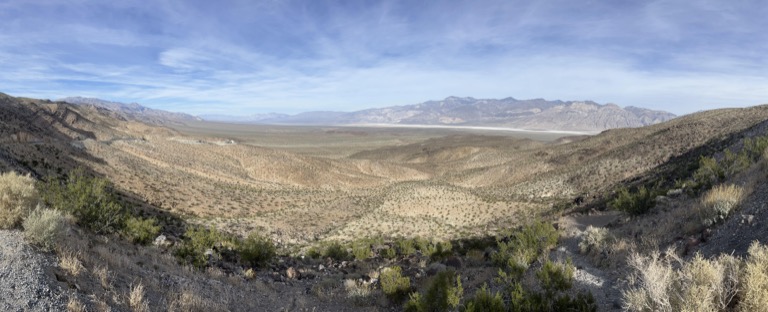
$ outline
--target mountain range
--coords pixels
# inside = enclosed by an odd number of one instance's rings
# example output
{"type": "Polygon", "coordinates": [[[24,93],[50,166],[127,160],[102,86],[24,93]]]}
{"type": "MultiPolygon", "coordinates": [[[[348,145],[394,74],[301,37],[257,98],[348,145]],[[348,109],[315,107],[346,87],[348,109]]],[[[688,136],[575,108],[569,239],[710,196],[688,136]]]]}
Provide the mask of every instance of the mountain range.
{"type": "Polygon", "coordinates": [[[452,97],[437,101],[428,101],[420,104],[374,108],[351,112],[318,111],[301,113],[295,115],[277,114],[260,114],[248,116],[202,115],[198,117],[210,121],[267,124],[310,125],[368,125],[372,124],[403,125],[485,126],[502,127],[535,130],[600,131],[613,128],[639,127],[663,122],[677,117],[671,113],[629,106],[622,108],[614,104],[603,105],[590,101],[549,101],[542,99],[518,100],[511,97],[502,99],[477,99],[470,97],[452,97]]]}
{"type": "Polygon", "coordinates": [[[188,114],[149,108],[136,103],[127,104],[93,98],[71,97],[60,99],[60,101],[81,105],[88,105],[108,109],[125,118],[161,125],[169,123],[196,121],[207,121],[237,123],[297,125],[421,125],[498,127],[535,130],[581,131],[596,132],[614,128],[626,128],[646,126],[666,121],[677,117],[671,113],[629,106],[624,109],[614,104],[601,104],[591,101],[548,101],[543,99],[519,100],[510,97],[502,99],[477,99],[470,97],[452,97],[437,101],[429,101],[418,104],[367,109],[351,112],[323,111],[312,111],[292,115],[276,113],[258,114],[244,116],[224,115],[207,115],[195,116],[188,114]]]}

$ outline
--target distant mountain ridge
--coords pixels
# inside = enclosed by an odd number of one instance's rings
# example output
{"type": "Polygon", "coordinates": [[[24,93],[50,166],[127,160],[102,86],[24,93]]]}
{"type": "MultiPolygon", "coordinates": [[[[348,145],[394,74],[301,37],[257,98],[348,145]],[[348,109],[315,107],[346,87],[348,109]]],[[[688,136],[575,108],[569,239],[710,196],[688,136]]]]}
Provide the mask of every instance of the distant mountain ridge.
{"type": "Polygon", "coordinates": [[[539,130],[594,131],[600,131],[608,129],[646,126],[666,121],[677,117],[671,113],[635,107],[622,108],[614,104],[600,104],[590,101],[549,101],[542,99],[518,100],[511,97],[502,99],[477,99],[470,97],[452,97],[437,101],[429,101],[418,104],[367,109],[353,112],[307,112],[294,115],[270,114],[256,115],[251,117],[215,116],[201,116],[204,120],[269,124],[357,125],[372,124],[468,126],[487,126],[539,130]]]}
{"type": "Polygon", "coordinates": [[[87,98],[86,97],[69,97],[58,100],[60,101],[80,105],[90,105],[101,108],[105,108],[121,115],[125,118],[137,120],[153,124],[165,124],[169,122],[200,121],[201,118],[188,114],[149,108],[136,103],[129,103],[129,104],[104,100],[95,98],[87,98]]]}

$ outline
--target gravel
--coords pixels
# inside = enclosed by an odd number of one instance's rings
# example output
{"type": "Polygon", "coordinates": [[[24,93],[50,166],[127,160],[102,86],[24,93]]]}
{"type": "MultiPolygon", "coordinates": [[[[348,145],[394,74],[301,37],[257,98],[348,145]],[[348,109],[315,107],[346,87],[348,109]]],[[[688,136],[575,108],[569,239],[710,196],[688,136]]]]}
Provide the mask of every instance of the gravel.
{"type": "Polygon", "coordinates": [[[0,311],[66,311],[66,300],[53,272],[53,268],[57,265],[54,256],[37,252],[24,241],[22,233],[17,231],[0,230],[0,294],[0,311]]]}

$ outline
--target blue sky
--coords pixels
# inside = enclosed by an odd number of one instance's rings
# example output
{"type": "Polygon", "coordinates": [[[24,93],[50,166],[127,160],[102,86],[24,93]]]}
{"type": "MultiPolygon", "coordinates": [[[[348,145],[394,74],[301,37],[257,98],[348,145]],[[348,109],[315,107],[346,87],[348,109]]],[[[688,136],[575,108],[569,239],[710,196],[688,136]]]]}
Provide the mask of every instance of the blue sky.
{"type": "Polygon", "coordinates": [[[453,96],[496,98],[586,100],[667,110],[679,114],[708,109],[768,103],[768,2],[763,0],[725,1],[632,1],[626,0],[580,1],[576,0],[504,1],[314,1],[200,1],[0,0],[0,92],[21,96],[55,99],[75,95],[125,102],[136,102],[155,108],[199,114],[213,113],[240,114],[275,112],[294,113],[313,110],[356,110],[365,108],[411,104],[453,96]]]}

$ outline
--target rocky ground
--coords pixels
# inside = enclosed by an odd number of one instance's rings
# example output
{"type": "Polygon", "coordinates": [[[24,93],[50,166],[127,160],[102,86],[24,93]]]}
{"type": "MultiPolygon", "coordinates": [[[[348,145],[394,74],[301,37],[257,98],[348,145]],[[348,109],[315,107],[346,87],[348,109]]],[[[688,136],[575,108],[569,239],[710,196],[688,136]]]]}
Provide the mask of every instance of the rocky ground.
{"type": "Polygon", "coordinates": [[[17,231],[0,230],[0,289],[2,289],[2,296],[0,296],[0,310],[5,311],[64,311],[66,304],[66,297],[56,278],[53,269],[56,265],[56,256],[45,254],[36,251],[24,241],[23,235],[17,231]]]}

